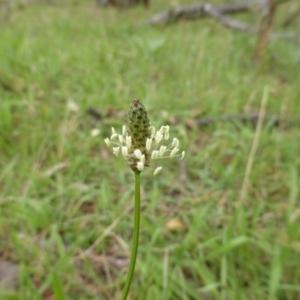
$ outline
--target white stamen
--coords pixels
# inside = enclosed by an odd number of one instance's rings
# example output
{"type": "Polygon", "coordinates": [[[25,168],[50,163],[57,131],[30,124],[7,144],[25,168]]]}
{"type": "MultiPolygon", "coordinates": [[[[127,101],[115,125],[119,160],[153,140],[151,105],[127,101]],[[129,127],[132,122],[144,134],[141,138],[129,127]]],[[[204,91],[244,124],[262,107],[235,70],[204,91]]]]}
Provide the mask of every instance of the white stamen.
{"type": "Polygon", "coordinates": [[[179,150],[179,148],[175,148],[171,151],[170,156],[170,158],[174,157],[175,155],[179,150]]]}
{"type": "Polygon", "coordinates": [[[144,170],[144,163],[142,162],[138,162],[137,165],[137,169],[140,171],[144,170]]]}
{"type": "Polygon", "coordinates": [[[119,140],[121,144],[125,144],[125,140],[123,136],[122,135],[118,135],[119,140]]]}
{"type": "Polygon", "coordinates": [[[110,139],[112,140],[117,139],[115,138],[119,135],[115,133],[113,134],[112,134],[110,139]]]}
{"type": "Polygon", "coordinates": [[[111,143],[109,139],[110,138],[108,138],[104,139],[105,142],[108,147],[111,147],[111,143]]]}
{"type": "Polygon", "coordinates": [[[146,150],[149,151],[151,150],[152,143],[152,139],[150,138],[149,137],[146,141],[146,150]]]}
{"type": "Polygon", "coordinates": [[[165,133],[164,138],[166,140],[170,139],[169,138],[169,133],[167,133],[169,132],[165,133]]]}
{"type": "Polygon", "coordinates": [[[163,138],[163,134],[159,131],[157,132],[156,132],[155,136],[155,140],[156,144],[159,144],[160,142],[163,138]]]}
{"type": "Polygon", "coordinates": [[[113,147],[113,154],[116,156],[118,156],[120,152],[120,147],[113,147]]]}
{"type": "Polygon", "coordinates": [[[132,142],[132,137],[130,136],[126,136],[126,144],[129,150],[131,148],[132,142]]]}
{"type": "Polygon", "coordinates": [[[136,149],[135,151],[134,149],[134,154],[136,158],[140,159],[142,155],[142,153],[140,149],[136,149]]]}
{"type": "Polygon", "coordinates": [[[169,126],[167,125],[165,126],[161,126],[160,130],[159,131],[163,134],[168,134],[169,132],[169,126]]]}
{"type": "Polygon", "coordinates": [[[122,149],[122,154],[124,158],[127,158],[128,154],[128,148],[123,146],[122,149]]]}
{"type": "Polygon", "coordinates": [[[162,145],[160,148],[159,152],[159,156],[163,156],[163,155],[165,152],[167,147],[162,145]]]}
{"type": "Polygon", "coordinates": [[[154,126],[150,126],[150,127],[152,138],[155,134],[155,127],[154,126]]]}
{"type": "Polygon", "coordinates": [[[161,166],[159,167],[157,167],[154,172],[153,175],[155,176],[161,172],[162,168],[161,166]]]}
{"type": "Polygon", "coordinates": [[[183,151],[181,155],[181,161],[185,156],[185,151],[183,151]]]}
{"type": "Polygon", "coordinates": [[[145,163],[145,155],[144,154],[140,157],[140,161],[144,163],[145,163]]]}
{"type": "Polygon", "coordinates": [[[179,146],[179,140],[177,138],[173,138],[172,147],[178,148],[179,146]]]}
{"type": "Polygon", "coordinates": [[[116,134],[118,133],[116,132],[113,126],[112,128],[112,133],[113,135],[116,134]]]}
{"type": "Polygon", "coordinates": [[[126,127],[127,126],[123,125],[122,130],[122,135],[125,136],[126,134],[126,127]]]}
{"type": "Polygon", "coordinates": [[[155,150],[154,150],[151,155],[151,159],[155,160],[156,159],[159,157],[159,151],[155,150]]]}
{"type": "Polygon", "coordinates": [[[163,134],[165,130],[165,126],[161,126],[161,129],[160,127],[159,132],[163,134]]]}

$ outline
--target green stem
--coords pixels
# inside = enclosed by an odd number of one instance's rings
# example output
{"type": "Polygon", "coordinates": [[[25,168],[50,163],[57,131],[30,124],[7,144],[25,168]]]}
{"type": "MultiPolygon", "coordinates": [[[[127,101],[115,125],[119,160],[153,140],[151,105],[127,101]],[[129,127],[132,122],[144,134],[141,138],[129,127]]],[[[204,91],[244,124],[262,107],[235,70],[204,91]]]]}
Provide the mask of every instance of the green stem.
{"type": "Polygon", "coordinates": [[[132,245],[130,263],[129,267],[126,281],[121,300],[126,300],[129,292],[134,272],[137,255],[138,249],[139,238],[140,222],[140,172],[138,171],[134,171],[135,179],[135,198],[134,219],[134,228],[132,245]]]}

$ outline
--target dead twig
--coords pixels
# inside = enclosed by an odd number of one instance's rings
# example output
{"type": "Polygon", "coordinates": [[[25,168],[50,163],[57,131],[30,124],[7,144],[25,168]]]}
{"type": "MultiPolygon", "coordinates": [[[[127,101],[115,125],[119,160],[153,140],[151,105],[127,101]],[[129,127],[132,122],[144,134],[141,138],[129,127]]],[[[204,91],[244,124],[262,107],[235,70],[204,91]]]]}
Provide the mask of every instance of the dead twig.
{"type": "Polygon", "coordinates": [[[239,31],[243,31],[251,33],[255,33],[255,32],[254,28],[250,28],[247,24],[228,17],[222,13],[222,11],[210,4],[206,4],[205,3],[204,8],[206,15],[212,18],[213,18],[226,27],[234,29],[239,31]]]}
{"type": "Polygon", "coordinates": [[[254,161],[258,147],[264,119],[266,110],[266,107],[268,99],[268,90],[267,86],[264,90],[261,106],[259,113],[259,117],[257,123],[257,125],[251,149],[248,159],[246,168],[245,175],[242,186],[240,195],[240,199],[241,203],[245,204],[247,197],[249,187],[250,183],[250,177],[252,170],[254,161]]]}
{"type": "Polygon", "coordinates": [[[287,33],[271,33],[271,30],[277,6],[291,0],[267,0],[266,4],[271,3],[267,10],[266,16],[263,8],[259,8],[256,10],[262,10],[257,12],[263,15],[260,23],[259,30],[245,23],[229,17],[228,15],[251,12],[253,8],[249,3],[235,4],[228,4],[221,6],[215,6],[211,4],[194,4],[196,5],[177,7],[157,14],[145,21],[145,25],[167,25],[182,20],[191,20],[208,18],[212,18],[227,28],[254,35],[258,34],[257,57],[261,57],[265,51],[268,39],[284,39],[299,43],[300,43],[300,39],[298,34],[293,32],[287,33]]]}
{"type": "Polygon", "coordinates": [[[126,8],[137,5],[142,3],[145,7],[148,7],[150,3],[150,0],[97,0],[96,2],[98,6],[113,6],[121,8],[126,8]]]}
{"type": "Polygon", "coordinates": [[[159,13],[146,21],[145,24],[150,25],[166,25],[183,19],[187,20],[191,20],[208,17],[212,17],[212,10],[217,11],[219,15],[238,14],[236,13],[249,12],[250,10],[250,4],[228,4],[221,6],[214,6],[210,4],[194,4],[196,5],[178,7],[159,13]]]}
{"type": "MultiPolygon", "coordinates": [[[[210,125],[214,125],[221,122],[227,122],[247,124],[251,124],[255,125],[257,122],[259,118],[259,114],[255,113],[251,114],[243,114],[229,115],[217,117],[203,117],[198,119],[197,122],[198,126],[203,127],[209,126],[210,125]]],[[[297,123],[297,120],[290,121],[279,120],[281,119],[277,116],[273,115],[268,115],[270,116],[265,116],[264,121],[269,123],[274,127],[278,127],[282,125],[289,125],[291,126],[297,123]]],[[[298,124],[300,124],[300,120],[299,118],[298,123],[298,124]]]]}

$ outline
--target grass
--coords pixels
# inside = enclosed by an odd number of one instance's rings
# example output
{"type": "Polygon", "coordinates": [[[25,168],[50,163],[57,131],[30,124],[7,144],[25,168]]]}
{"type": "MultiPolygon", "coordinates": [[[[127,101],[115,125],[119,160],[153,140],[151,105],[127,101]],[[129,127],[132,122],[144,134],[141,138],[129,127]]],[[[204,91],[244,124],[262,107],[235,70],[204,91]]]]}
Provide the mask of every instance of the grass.
{"type": "Polygon", "coordinates": [[[255,66],[252,59],[256,38],[227,30],[209,20],[175,24],[166,28],[150,28],[137,24],[169,4],[155,3],[147,12],[141,8],[123,11],[95,8],[94,3],[61,6],[33,5],[21,11],[12,11],[8,22],[2,21],[0,35],[0,104],[0,246],[1,260],[16,262],[20,267],[18,290],[1,289],[1,299],[89,299],[119,299],[124,284],[133,225],[133,176],[122,160],[115,160],[103,142],[112,125],[119,129],[124,121],[124,113],[133,99],[138,98],[146,105],[153,125],[172,124],[171,133],[179,138],[187,154],[182,166],[176,160],[164,163],[163,174],[153,179],[149,170],[142,174],[142,205],[140,249],[130,299],[162,300],[213,299],[242,299],[295,300],[300,298],[299,195],[299,125],[274,127],[267,121],[262,128],[250,175],[245,203],[241,203],[241,191],[256,127],[235,123],[219,123],[206,129],[197,127],[194,120],[200,116],[218,117],[229,114],[259,112],[264,89],[268,87],[270,91],[266,108],[266,115],[276,115],[287,121],[300,116],[299,50],[295,45],[281,40],[272,41],[260,66],[255,66]],[[97,120],[86,112],[95,107],[102,117],[97,120]],[[101,133],[94,138],[90,132],[97,127],[101,133]],[[78,105],[78,111],[70,110],[70,102],[78,105]]]}

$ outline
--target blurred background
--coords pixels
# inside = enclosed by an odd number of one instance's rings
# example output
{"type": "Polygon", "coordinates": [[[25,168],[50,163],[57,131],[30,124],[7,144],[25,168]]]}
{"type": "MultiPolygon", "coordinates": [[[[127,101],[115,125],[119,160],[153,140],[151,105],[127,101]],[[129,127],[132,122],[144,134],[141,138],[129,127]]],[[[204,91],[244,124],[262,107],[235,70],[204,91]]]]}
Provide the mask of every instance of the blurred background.
{"type": "Polygon", "coordinates": [[[236,2],[212,0],[208,3],[192,1],[152,1],[0,0],[0,291],[1,299],[120,299],[129,261],[133,224],[133,175],[125,162],[113,156],[103,140],[111,134],[111,126],[120,132],[129,106],[136,97],[146,106],[153,126],[170,125],[170,134],[181,141],[180,149],[186,151],[185,160],[162,160],[163,172],[157,177],[152,176],[155,163],[142,174],[142,213],[139,255],[129,299],[163,300],[216,299],[265,299],[300,300],[300,218],[299,202],[300,142],[300,47],[300,6],[298,1],[246,1],[236,2]]]}

